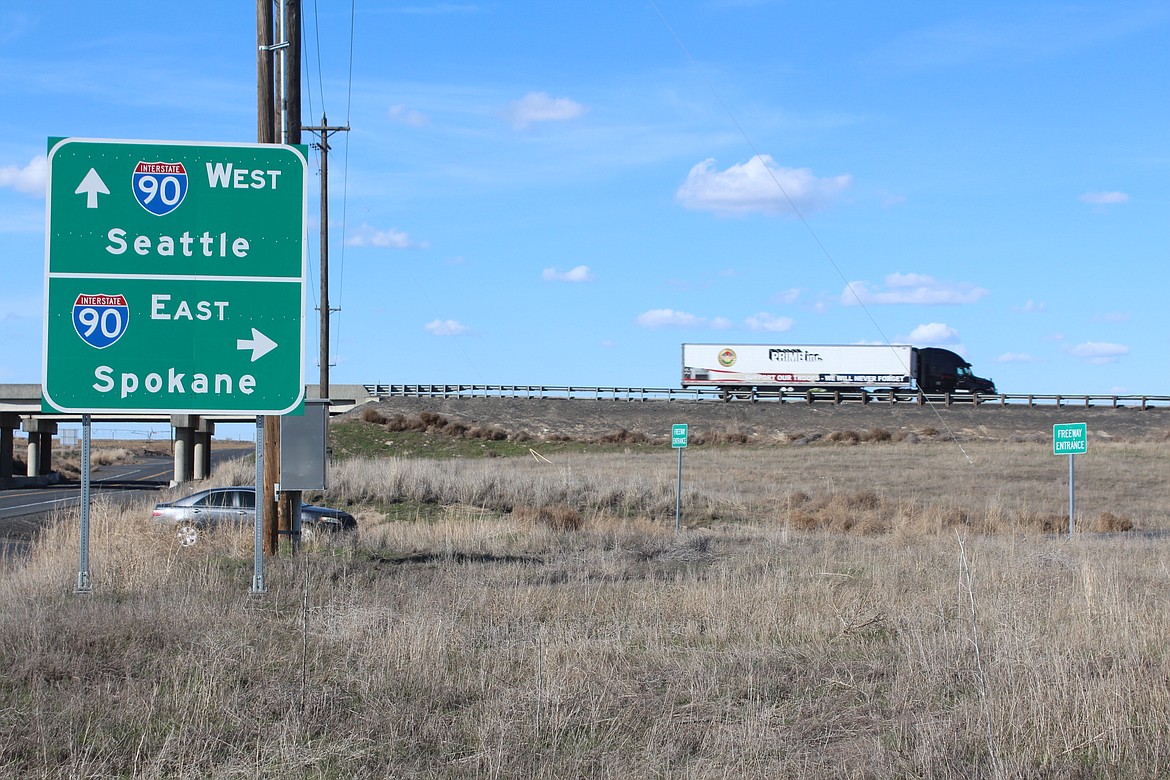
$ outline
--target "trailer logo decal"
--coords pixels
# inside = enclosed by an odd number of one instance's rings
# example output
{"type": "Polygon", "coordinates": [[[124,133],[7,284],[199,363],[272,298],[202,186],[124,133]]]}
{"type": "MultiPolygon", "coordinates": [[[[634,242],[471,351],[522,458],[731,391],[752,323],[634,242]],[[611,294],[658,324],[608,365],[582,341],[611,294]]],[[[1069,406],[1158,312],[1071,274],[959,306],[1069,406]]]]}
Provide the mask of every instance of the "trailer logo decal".
{"type": "Polygon", "coordinates": [[[725,348],[719,352],[718,359],[720,364],[725,367],[731,367],[736,361],[736,354],[731,348],[725,348]]]}
{"type": "Polygon", "coordinates": [[[812,352],[798,348],[770,348],[768,355],[769,360],[774,360],[782,362],[823,362],[822,356],[818,353],[812,352]]]}

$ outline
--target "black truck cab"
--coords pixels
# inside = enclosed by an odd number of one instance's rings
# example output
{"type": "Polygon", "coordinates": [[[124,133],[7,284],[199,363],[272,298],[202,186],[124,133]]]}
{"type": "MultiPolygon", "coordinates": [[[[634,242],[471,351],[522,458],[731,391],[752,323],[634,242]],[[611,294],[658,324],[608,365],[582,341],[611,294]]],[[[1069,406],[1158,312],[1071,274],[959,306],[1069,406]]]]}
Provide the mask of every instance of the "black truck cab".
{"type": "Polygon", "coordinates": [[[916,382],[923,392],[966,392],[988,394],[996,394],[996,389],[992,380],[975,376],[971,369],[971,364],[955,353],[947,349],[932,347],[916,348],[917,358],[916,382]]]}

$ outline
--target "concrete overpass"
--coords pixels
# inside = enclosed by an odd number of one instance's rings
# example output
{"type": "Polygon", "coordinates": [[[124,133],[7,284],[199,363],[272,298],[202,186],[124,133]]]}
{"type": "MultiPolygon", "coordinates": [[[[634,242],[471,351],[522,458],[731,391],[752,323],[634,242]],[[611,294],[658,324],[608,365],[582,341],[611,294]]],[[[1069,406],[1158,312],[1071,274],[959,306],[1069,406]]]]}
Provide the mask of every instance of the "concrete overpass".
{"type": "MultiPolygon", "coordinates": [[[[60,422],[81,422],[81,415],[46,414],[41,411],[41,386],[37,384],[0,384],[0,486],[50,482],[55,478],[51,469],[52,444],[60,422]],[[26,474],[14,474],[16,437],[15,433],[18,428],[27,435],[26,474]]],[[[174,446],[174,482],[179,483],[207,478],[210,474],[211,448],[216,423],[255,422],[253,417],[175,414],[137,414],[103,413],[91,415],[91,422],[164,422],[172,425],[174,446]]],[[[329,414],[339,414],[375,398],[364,385],[336,385],[330,384],[329,414]]],[[[319,386],[306,385],[306,400],[320,399],[319,386]]]]}

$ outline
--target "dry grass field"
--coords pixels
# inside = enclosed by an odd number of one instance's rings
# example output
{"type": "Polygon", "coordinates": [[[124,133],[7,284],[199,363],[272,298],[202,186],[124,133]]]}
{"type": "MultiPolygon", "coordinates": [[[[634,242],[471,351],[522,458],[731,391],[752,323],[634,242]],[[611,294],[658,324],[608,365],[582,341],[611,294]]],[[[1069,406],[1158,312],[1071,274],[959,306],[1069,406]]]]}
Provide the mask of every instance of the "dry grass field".
{"type": "MultiPolygon", "coordinates": [[[[1166,444],[1160,437],[1095,441],[1077,463],[1078,534],[1067,538],[1067,461],[1036,437],[954,441],[870,433],[687,448],[683,462],[682,532],[674,533],[677,454],[664,446],[620,446],[571,453],[530,443],[535,454],[477,459],[355,458],[334,464],[326,503],[348,506],[360,520],[357,536],[267,561],[267,594],[251,596],[252,532],[225,532],[190,550],[150,527],[149,504],[94,507],[90,550],[94,593],[77,595],[77,516],[62,515],[40,538],[28,558],[0,563],[0,777],[619,778],[1127,778],[1170,776],[1170,544],[1166,444]]],[[[248,482],[249,463],[216,473],[218,482],[248,482]]]]}

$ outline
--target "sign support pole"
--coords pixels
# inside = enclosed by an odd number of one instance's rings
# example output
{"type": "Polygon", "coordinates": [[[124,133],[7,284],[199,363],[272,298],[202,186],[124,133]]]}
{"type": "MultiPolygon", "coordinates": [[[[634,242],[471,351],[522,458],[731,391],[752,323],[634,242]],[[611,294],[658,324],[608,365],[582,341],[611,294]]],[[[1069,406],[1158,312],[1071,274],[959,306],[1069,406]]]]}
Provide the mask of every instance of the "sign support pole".
{"type": "Polygon", "coordinates": [[[680,533],[681,527],[681,504],[682,482],[682,463],[683,449],[687,447],[689,426],[685,423],[677,423],[672,425],[671,434],[671,447],[677,449],[678,453],[675,529],[676,534],[680,533]]]}
{"type": "Polygon", "coordinates": [[[83,432],[82,445],[80,519],[80,558],[76,592],[80,594],[90,593],[92,589],[89,567],[90,506],[91,432],[91,415],[87,413],[82,415],[82,426],[83,432]]]}
{"type": "Polygon", "coordinates": [[[255,439],[255,463],[256,509],[254,523],[254,569],[251,594],[261,594],[266,592],[263,571],[263,543],[264,515],[268,510],[260,489],[264,482],[264,447],[265,416],[257,416],[255,424],[256,428],[255,439]]]}
{"type": "Polygon", "coordinates": [[[1067,455],[1069,470],[1068,482],[1069,496],[1069,513],[1068,532],[1070,539],[1075,532],[1075,455],[1086,453],[1087,449],[1088,432],[1086,423],[1059,423],[1053,425],[1053,455],[1067,455]]]}

